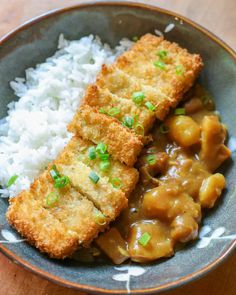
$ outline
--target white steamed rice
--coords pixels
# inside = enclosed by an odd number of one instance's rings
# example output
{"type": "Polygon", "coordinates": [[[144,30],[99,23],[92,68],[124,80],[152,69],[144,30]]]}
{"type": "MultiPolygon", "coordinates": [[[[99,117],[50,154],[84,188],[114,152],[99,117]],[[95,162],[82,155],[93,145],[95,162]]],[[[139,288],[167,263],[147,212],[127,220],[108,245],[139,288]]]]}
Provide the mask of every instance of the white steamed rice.
{"type": "Polygon", "coordinates": [[[37,65],[35,69],[30,68],[25,71],[25,78],[16,78],[15,81],[9,82],[11,87],[19,98],[18,102],[11,102],[8,106],[8,116],[0,121],[0,184],[2,187],[0,193],[2,197],[16,196],[22,189],[27,189],[34,178],[40,174],[51,160],[55,159],[58,154],[68,142],[72,135],[67,132],[66,127],[80,103],[87,85],[95,81],[96,76],[104,63],[109,64],[113,62],[115,58],[129,48],[132,42],[126,39],[120,41],[120,45],[113,49],[107,45],[101,43],[99,37],[88,36],[75,41],[67,41],[62,34],[59,38],[58,51],[51,57],[47,59],[44,63],[37,65]],[[18,177],[14,184],[7,188],[8,181],[13,175],[17,175],[18,177]]]}

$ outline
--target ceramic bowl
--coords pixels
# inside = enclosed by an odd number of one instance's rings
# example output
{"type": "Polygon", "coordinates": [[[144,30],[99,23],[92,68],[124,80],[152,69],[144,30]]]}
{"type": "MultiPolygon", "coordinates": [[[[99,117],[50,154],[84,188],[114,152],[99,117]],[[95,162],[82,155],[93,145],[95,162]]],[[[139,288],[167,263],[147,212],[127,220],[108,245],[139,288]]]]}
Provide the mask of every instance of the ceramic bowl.
{"type": "Polygon", "coordinates": [[[215,36],[200,26],[183,17],[161,9],[141,4],[114,2],[110,1],[105,3],[100,2],[80,5],[47,13],[28,22],[7,35],[0,42],[0,119],[6,115],[8,103],[16,98],[9,86],[9,82],[16,77],[24,76],[24,70],[43,61],[55,52],[59,34],[63,33],[67,39],[77,39],[90,34],[98,34],[103,41],[115,46],[121,38],[126,37],[140,36],[148,32],[154,33],[156,29],[164,33],[165,37],[171,41],[175,41],[190,51],[201,54],[205,65],[200,77],[200,83],[214,95],[217,108],[220,112],[223,120],[229,127],[229,144],[233,152],[232,160],[223,167],[227,180],[227,189],[217,207],[208,214],[204,220],[199,240],[189,244],[181,250],[171,259],[164,259],[151,264],[139,265],[132,263],[116,267],[107,261],[96,264],[83,264],[71,259],[60,261],[50,259],[21,239],[6,223],[5,214],[8,204],[8,200],[0,198],[0,215],[1,251],[14,261],[37,274],[55,282],[84,291],[105,294],[125,294],[129,291],[133,294],[140,294],[155,293],[182,285],[205,274],[211,270],[233,251],[235,245],[236,231],[236,194],[235,190],[236,174],[234,146],[236,133],[236,54],[224,43],[215,36]]]}

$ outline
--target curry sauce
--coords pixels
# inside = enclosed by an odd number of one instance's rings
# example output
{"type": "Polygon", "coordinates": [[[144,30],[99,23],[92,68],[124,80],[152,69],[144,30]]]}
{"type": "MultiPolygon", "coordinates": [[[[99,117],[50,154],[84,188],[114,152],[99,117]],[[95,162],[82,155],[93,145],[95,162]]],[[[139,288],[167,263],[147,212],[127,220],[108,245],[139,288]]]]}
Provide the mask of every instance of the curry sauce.
{"type": "Polygon", "coordinates": [[[137,262],[148,262],[163,257],[173,256],[175,246],[179,243],[184,243],[197,238],[202,216],[202,211],[206,208],[212,208],[220,196],[226,184],[223,175],[214,171],[230,156],[230,151],[224,144],[227,134],[226,126],[221,123],[217,112],[215,112],[213,100],[203,88],[197,85],[186,97],[184,102],[168,116],[164,123],[155,124],[153,140],[142,152],[137,164],[140,174],[140,181],[129,201],[129,207],[125,209],[110,231],[103,234],[96,240],[97,245],[116,263],[120,263],[129,258],[137,262]]]}

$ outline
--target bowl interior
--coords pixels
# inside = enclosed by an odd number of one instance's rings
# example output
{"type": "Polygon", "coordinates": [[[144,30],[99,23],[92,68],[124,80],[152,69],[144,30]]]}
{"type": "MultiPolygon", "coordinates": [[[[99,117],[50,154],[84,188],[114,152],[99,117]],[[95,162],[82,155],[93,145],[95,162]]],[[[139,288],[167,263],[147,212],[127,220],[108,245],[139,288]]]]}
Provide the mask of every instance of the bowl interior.
{"type": "MultiPolygon", "coordinates": [[[[63,33],[67,39],[76,39],[89,34],[99,35],[103,41],[114,47],[122,37],[140,36],[148,32],[154,33],[155,28],[163,32],[167,25],[171,23],[175,25],[173,29],[164,35],[169,41],[175,41],[192,52],[198,53],[202,56],[205,66],[200,78],[200,83],[206,87],[214,96],[217,108],[220,112],[222,119],[228,126],[231,144],[236,134],[236,101],[235,97],[236,89],[236,65],[235,60],[230,53],[207,35],[190,24],[184,21],[183,22],[171,15],[153,9],[123,4],[117,5],[111,3],[104,5],[100,4],[75,8],[56,13],[35,22],[18,31],[2,43],[0,50],[0,119],[7,114],[7,104],[16,98],[9,86],[9,82],[16,77],[24,76],[24,70],[43,61],[55,52],[59,35],[63,33]]],[[[62,282],[82,288],[88,288],[93,291],[117,290],[119,294],[127,292],[127,287],[134,291],[139,290],[165,288],[190,278],[195,273],[207,267],[226,253],[231,246],[233,240],[220,238],[210,240],[207,247],[200,248],[197,242],[189,244],[171,259],[158,261],[150,265],[139,266],[132,263],[131,268],[117,268],[107,262],[96,264],[83,264],[73,260],[58,261],[49,259],[26,243],[10,244],[4,245],[4,247],[33,266],[56,277],[62,282]],[[126,274],[119,279],[116,274],[126,274]]],[[[235,181],[236,177],[235,160],[235,153],[233,152],[232,160],[222,167],[227,178],[227,189],[224,194],[216,209],[212,210],[204,219],[204,225],[208,226],[210,237],[217,228],[224,227],[222,237],[236,233],[236,222],[235,181]]],[[[7,200],[0,198],[0,224],[7,229],[5,214],[8,204],[7,200]]]]}

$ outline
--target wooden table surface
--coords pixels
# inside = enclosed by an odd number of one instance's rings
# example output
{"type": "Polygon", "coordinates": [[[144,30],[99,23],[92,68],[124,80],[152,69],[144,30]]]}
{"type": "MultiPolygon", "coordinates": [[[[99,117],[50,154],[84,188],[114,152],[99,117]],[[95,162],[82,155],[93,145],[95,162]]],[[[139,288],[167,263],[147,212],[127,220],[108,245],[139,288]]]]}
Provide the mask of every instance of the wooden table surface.
{"type": "MultiPolygon", "coordinates": [[[[236,50],[236,0],[143,0],[143,2],[154,4],[160,7],[168,9],[188,17],[207,28],[229,44],[233,48],[236,50]]],[[[33,274],[14,264],[1,254],[0,255],[0,295],[82,295],[82,293],[56,285],[33,274]]],[[[178,289],[167,292],[166,295],[183,295],[187,294],[196,295],[232,295],[236,294],[236,253],[219,267],[203,278],[178,289]]],[[[0,37],[18,25],[32,17],[38,15],[51,9],[67,6],[81,2],[77,0],[0,0],[0,37]]]]}

